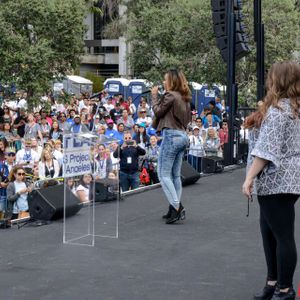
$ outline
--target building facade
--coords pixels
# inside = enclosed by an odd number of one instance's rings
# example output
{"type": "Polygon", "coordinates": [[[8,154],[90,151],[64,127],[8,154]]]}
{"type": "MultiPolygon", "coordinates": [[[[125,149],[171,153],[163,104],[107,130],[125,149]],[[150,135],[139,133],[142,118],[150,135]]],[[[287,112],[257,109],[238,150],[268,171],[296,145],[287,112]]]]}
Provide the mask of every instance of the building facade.
{"type": "MultiPolygon", "coordinates": [[[[124,77],[128,78],[131,76],[131,72],[126,60],[127,53],[130,51],[129,46],[126,42],[125,38],[121,37],[117,39],[107,39],[103,38],[103,32],[106,25],[110,22],[111,18],[105,13],[102,15],[92,12],[90,12],[86,18],[85,23],[88,28],[85,38],[85,55],[82,56],[80,70],[80,75],[83,76],[87,72],[93,72],[94,74],[102,76],[106,78],[111,77],[124,77]]],[[[125,16],[126,8],[124,5],[119,5],[116,11],[113,12],[113,16],[125,16]]]]}

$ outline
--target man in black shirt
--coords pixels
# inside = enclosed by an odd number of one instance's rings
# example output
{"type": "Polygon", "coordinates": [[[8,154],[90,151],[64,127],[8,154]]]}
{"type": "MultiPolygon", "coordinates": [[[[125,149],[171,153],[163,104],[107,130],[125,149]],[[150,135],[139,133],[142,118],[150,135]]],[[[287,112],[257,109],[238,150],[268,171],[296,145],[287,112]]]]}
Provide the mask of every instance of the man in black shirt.
{"type": "Polygon", "coordinates": [[[138,157],[146,154],[145,150],[136,144],[137,143],[133,140],[130,132],[126,132],[124,135],[124,140],[123,144],[114,151],[113,155],[116,159],[120,154],[120,184],[123,192],[127,191],[130,189],[132,190],[138,188],[140,183],[139,176],[139,170],[138,157]]]}
{"type": "Polygon", "coordinates": [[[25,109],[21,108],[19,108],[19,111],[18,116],[15,120],[13,124],[13,128],[17,130],[17,134],[22,138],[24,137],[25,131],[25,125],[27,121],[26,113],[25,109]]]}

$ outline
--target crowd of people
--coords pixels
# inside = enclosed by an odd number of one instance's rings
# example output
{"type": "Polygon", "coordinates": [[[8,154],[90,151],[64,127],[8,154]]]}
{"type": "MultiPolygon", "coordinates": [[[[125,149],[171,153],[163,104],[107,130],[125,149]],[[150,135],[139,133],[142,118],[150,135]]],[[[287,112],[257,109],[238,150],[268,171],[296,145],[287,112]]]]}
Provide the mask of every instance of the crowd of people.
{"type": "MultiPolygon", "coordinates": [[[[13,218],[17,218],[21,212],[28,212],[28,206],[24,205],[31,187],[17,182],[25,182],[25,177],[35,180],[63,177],[63,133],[72,133],[91,132],[98,135],[102,135],[113,142],[98,144],[93,151],[90,159],[96,164],[91,177],[99,180],[109,178],[119,180],[122,192],[134,189],[140,186],[158,183],[157,164],[162,138],[152,126],[154,114],[150,103],[143,96],[138,105],[133,104],[133,98],[124,99],[122,95],[109,95],[107,90],[103,90],[98,97],[92,99],[89,95],[73,96],[67,104],[53,99],[51,94],[42,97],[39,105],[32,110],[28,109],[26,93],[17,92],[14,100],[4,100],[0,112],[0,166],[1,170],[0,197],[0,219],[3,217],[8,206],[12,205],[13,218]],[[10,185],[14,182],[13,189],[10,185]]],[[[205,156],[221,156],[224,145],[228,140],[228,125],[223,116],[225,112],[225,103],[217,96],[202,113],[192,110],[191,121],[188,126],[188,132],[190,144],[186,158],[198,172],[202,172],[201,159],[205,156]]],[[[83,177],[73,190],[78,197],[83,201],[84,197],[82,192],[83,182],[83,177]]]]}

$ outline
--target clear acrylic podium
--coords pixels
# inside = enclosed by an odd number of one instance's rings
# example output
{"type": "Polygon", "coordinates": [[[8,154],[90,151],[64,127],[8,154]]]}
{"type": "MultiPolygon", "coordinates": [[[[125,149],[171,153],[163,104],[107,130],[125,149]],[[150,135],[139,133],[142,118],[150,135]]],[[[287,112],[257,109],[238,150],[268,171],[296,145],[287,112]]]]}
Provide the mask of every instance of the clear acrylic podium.
{"type": "Polygon", "coordinates": [[[120,194],[119,179],[119,163],[112,164],[111,153],[118,148],[118,140],[108,138],[103,135],[98,135],[89,133],[70,134],[64,134],[63,143],[64,149],[63,166],[64,188],[64,212],[63,243],[69,244],[80,245],[94,246],[95,242],[95,237],[101,237],[118,238],[118,223],[120,194]],[[69,216],[70,211],[75,207],[81,206],[79,212],[73,216],[69,216]]]}

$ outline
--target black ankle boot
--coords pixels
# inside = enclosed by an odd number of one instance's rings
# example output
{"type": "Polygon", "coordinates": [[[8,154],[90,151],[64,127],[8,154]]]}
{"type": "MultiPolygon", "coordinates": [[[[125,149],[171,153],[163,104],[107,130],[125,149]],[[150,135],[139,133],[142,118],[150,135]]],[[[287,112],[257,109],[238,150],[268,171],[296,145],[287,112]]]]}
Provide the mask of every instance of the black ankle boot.
{"type": "Polygon", "coordinates": [[[172,205],[171,208],[171,212],[170,217],[166,219],[166,224],[170,224],[174,223],[180,219],[180,210],[177,211],[172,205]]]}
{"type": "Polygon", "coordinates": [[[274,286],[273,286],[266,284],[266,285],[261,292],[254,295],[253,300],[271,300],[274,294],[276,289],[276,285],[274,286]]]}
{"type": "Polygon", "coordinates": [[[162,217],[163,219],[167,219],[170,218],[171,214],[171,207],[173,206],[169,205],[169,208],[167,214],[163,215],[162,217]]]}
{"type": "Polygon", "coordinates": [[[295,300],[296,298],[296,293],[292,286],[290,287],[288,291],[289,292],[283,293],[285,292],[280,292],[279,288],[278,287],[271,300],[295,300]]]}
{"type": "Polygon", "coordinates": [[[180,219],[181,220],[185,220],[186,216],[186,212],[185,209],[181,203],[180,204],[179,210],[180,214],[179,220],[180,219]]]}

